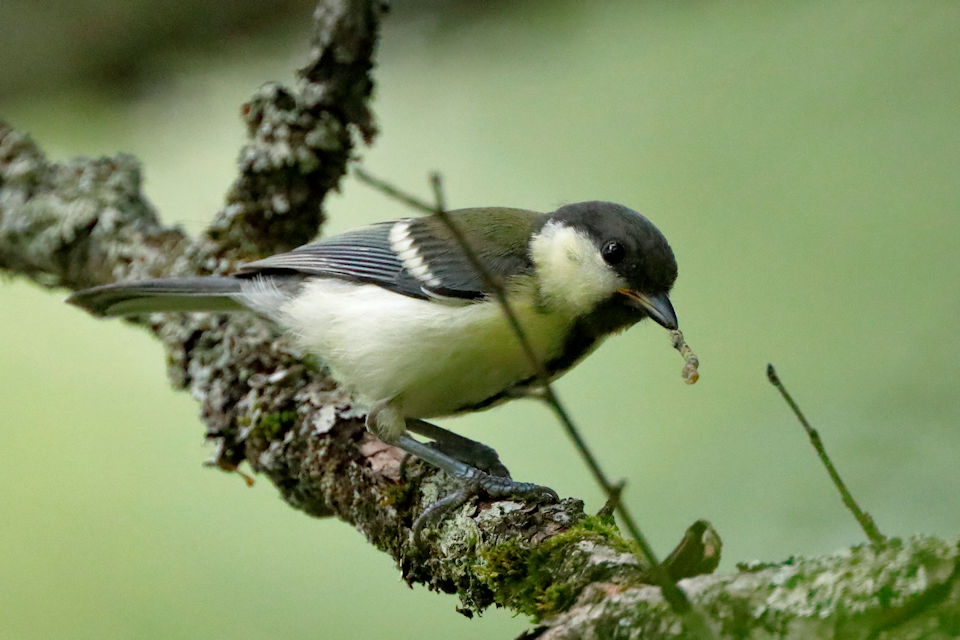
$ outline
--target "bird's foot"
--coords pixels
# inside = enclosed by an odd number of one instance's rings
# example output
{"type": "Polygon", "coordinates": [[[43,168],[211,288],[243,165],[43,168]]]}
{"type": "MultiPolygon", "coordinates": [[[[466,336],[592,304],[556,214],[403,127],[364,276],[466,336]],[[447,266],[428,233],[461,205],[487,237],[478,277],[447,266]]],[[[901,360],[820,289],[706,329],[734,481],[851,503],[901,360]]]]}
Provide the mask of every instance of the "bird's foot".
{"type": "MultiPolygon", "coordinates": [[[[531,483],[513,481],[508,474],[500,475],[481,470],[428,444],[418,441],[407,433],[400,433],[389,438],[389,442],[396,446],[445,472],[462,483],[461,487],[452,493],[443,497],[424,511],[413,524],[414,540],[418,539],[421,531],[427,523],[462,505],[474,496],[483,495],[496,499],[511,497],[555,501],[559,499],[555,491],[549,488],[531,483]]],[[[472,445],[479,445],[498,462],[500,461],[494,450],[469,440],[472,445]]],[[[433,430],[417,425],[418,430],[427,432],[429,436],[433,430]]],[[[459,436],[455,439],[467,440],[459,436]]]]}
{"type": "Polygon", "coordinates": [[[548,487],[526,482],[518,482],[506,477],[485,472],[475,468],[468,477],[462,478],[465,482],[461,487],[441,498],[426,508],[414,522],[412,528],[414,540],[418,540],[425,526],[442,518],[451,511],[461,506],[474,497],[483,495],[495,499],[502,499],[514,497],[554,503],[559,500],[558,494],[548,487]]]}

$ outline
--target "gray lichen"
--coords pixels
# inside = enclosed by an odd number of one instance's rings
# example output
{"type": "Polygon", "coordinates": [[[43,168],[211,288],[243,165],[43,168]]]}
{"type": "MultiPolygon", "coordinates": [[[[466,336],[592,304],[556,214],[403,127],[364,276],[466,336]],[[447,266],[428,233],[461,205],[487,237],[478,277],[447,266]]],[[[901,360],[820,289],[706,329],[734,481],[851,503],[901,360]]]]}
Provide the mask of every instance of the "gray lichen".
{"type": "MultiPolygon", "coordinates": [[[[917,535],[906,541],[894,541],[880,549],[865,544],[833,556],[798,558],[726,575],[704,576],[680,582],[692,600],[705,611],[721,637],[788,638],[956,638],[960,608],[960,554],[957,543],[917,535]]],[[[579,638],[684,638],[682,626],[654,587],[637,587],[612,591],[600,585],[591,585],[571,609],[546,621],[550,628],[540,637],[552,640],[579,638]]]]}

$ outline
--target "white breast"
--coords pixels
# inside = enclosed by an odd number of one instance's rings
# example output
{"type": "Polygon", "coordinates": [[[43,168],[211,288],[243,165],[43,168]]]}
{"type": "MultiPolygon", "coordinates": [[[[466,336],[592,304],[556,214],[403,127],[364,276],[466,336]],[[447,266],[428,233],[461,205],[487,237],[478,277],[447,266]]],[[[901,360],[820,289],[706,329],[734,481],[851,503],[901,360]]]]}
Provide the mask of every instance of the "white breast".
{"type": "MultiPolygon", "coordinates": [[[[369,404],[391,399],[406,417],[427,418],[451,414],[463,406],[479,403],[520,381],[533,377],[533,370],[497,304],[490,302],[451,306],[392,293],[374,285],[349,283],[333,279],[315,279],[306,283],[302,292],[282,306],[279,320],[297,335],[305,348],[319,356],[329,366],[335,378],[369,404]]],[[[540,358],[546,362],[560,353],[573,317],[570,313],[537,311],[532,294],[511,296],[514,308],[540,358]]]]}

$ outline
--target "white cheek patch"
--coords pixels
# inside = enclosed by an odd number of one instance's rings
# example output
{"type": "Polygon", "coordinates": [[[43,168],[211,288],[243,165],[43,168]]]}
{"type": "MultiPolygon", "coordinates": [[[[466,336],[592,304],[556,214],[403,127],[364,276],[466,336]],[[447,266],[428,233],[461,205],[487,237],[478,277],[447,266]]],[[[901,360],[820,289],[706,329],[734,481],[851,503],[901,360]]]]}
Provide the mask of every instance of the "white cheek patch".
{"type": "Polygon", "coordinates": [[[438,288],[442,283],[440,279],[435,276],[419,252],[409,232],[409,222],[402,221],[394,224],[390,231],[389,238],[391,248],[397,255],[404,267],[419,281],[429,287],[438,288]]]}
{"type": "Polygon", "coordinates": [[[547,223],[531,242],[531,256],[536,265],[542,299],[549,307],[564,308],[578,315],[591,311],[595,305],[628,284],[604,261],[593,240],[581,232],[556,221],[547,223]]]}

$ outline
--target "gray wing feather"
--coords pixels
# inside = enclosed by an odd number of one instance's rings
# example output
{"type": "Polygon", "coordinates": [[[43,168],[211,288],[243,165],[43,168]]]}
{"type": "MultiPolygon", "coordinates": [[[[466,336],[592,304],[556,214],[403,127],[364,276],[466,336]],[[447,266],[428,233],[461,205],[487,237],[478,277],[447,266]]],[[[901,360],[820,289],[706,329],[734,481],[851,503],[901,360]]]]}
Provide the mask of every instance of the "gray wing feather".
{"type": "MultiPolygon", "coordinates": [[[[397,229],[395,246],[408,272],[418,280],[420,287],[429,297],[461,302],[485,298],[492,294],[489,279],[474,266],[475,261],[470,259],[446,224],[434,215],[405,220],[401,229],[397,229]],[[405,235],[409,242],[402,241],[405,235]]],[[[476,260],[493,280],[504,283],[515,277],[533,273],[534,267],[529,252],[530,239],[544,219],[543,214],[525,210],[495,207],[456,210],[448,213],[450,222],[459,229],[476,260]]]]}
{"type": "Polygon", "coordinates": [[[308,275],[335,277],[347,279],[372,280],[378,283],[386,283],[395,280],[404,267],[390,247],[389,236],[392,223],[382,223],[351,231],[300,247],[289,252],[276,255],[244,265],[236,272],[236,276],[249,276],[276,271],[292,271],[308,275]]]}
{"type": "MultiPolygon", "coordinates": [[[[431,299],[460,304],[486,297],[492,292],[440,220],[428,216],[381,223],[350,231],[242,266],[234,275],[244,278],[287,272],[375,284],[391,291],[416,298],[431,299]]],[[[530,272],[532,268],[527,251],[528,232],[523,228],[515,242],[496,250],[478,251],[478,256],[492,276],[499,279],[530,272]]],[[[471,209],[449,212],[452,219],[483,215],[516,216],[518,210],[497,209],[487,210],[471,209]]],[[[524,222],[530,212],[522,212],[524,222]]]]}

